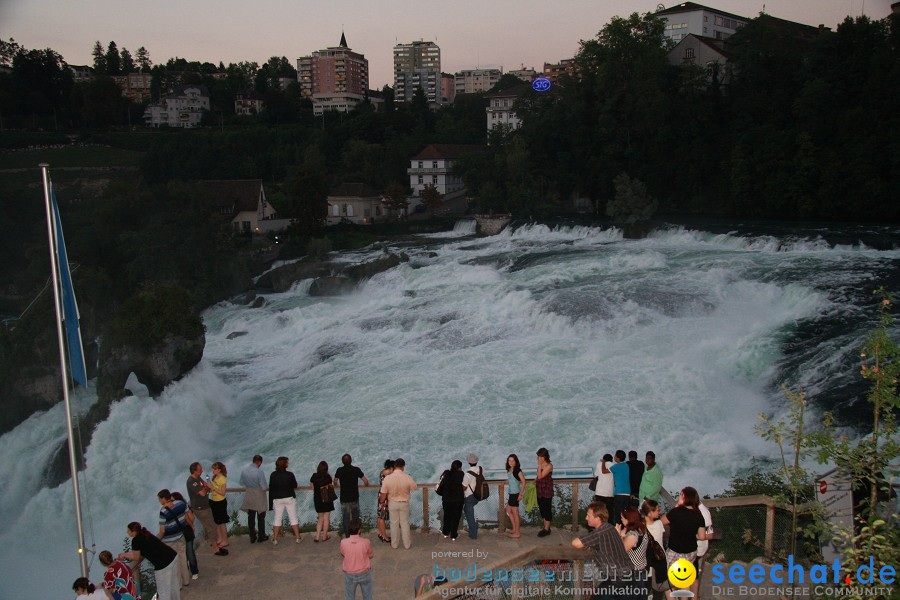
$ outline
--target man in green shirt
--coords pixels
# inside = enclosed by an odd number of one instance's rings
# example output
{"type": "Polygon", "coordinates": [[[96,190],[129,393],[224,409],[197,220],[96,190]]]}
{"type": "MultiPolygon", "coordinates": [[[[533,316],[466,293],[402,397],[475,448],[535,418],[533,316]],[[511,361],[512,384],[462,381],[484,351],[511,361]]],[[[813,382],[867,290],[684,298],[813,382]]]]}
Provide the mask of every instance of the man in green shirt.
{"type": "Polygon", "coordinates": [[[651,451],[647,451],[645,458],[646,468],[642,477],[639,492],[639,502],[646,498],[651,499],[658,502],[663,480],[663,474],[660,468],[655,462],[655,453],[651,451]]]}

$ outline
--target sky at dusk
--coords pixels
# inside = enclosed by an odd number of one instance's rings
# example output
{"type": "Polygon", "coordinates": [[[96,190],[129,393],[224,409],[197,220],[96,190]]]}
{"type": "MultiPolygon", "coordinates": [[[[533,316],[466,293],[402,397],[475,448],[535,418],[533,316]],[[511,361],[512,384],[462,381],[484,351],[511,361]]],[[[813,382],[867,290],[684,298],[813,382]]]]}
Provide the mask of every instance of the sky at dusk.
{"type": "MultiPolygon", "coordinates": [[[[367,56],[370,69],[370,88],[392,83],[392,46],[420,39],[435,41],[441,48],[443,72],[487,66],[517,69],[522,65],[541,70],[543,63],[572,57],[577,51],[579,40],[592,38],[613,17],[656,10],[658,3],[639,0],[558,0],[554,2],[526,0],[456,0],[448,2],[397,0],[328,0],[316,2],[291,0],[264,0],[254,3],[238,0],[155,0],[146,3],[129,0],[0,0],[0,38],[13,38],[25,48],[53,48],[70,64],[92,64],[91,50],[96,39],[105,45],[111,40],[135,53],[140,46],[147,48],[154,63],[163,63],[174,56],[205,62],[267,61],[270,56],[286,56],[295,67],[297,58],[338,43],[343,28],[350,48],[367,56]]],[[[884,18],[890,11],[891,0],[712,0],[700,3],[746,17],[755,17],[764,9],[770,15],[812,25],[822,24],[833,28],[848,15],[884,18]]]]}

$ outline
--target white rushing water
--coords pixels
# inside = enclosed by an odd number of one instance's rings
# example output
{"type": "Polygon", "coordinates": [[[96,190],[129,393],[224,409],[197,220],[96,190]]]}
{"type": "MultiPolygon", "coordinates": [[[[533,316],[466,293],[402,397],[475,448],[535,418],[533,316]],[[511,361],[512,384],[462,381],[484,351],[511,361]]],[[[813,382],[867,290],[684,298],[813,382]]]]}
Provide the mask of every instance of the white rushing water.
{"type": "MultiPolygon", "coordinates": [[[[465,221],[453,233],[423,239],[425,246],[404,247],[412,261],[374,277],[349,296],[312,299],[305,280],[286,293],[269,295],[264,309],[222,303],[204,312],[208,342],[201,365],[154,400],[131,396],[113,406],[109,419],[98,426],[87,454],[86,496],[98,549],[120,550],[128,521],[154,524],[159,510],[154,493],[164,486],[183,491],[189,462],[223,460],[235,482],[240,469],[256,451],[267,459],[286,454],[302,482],[322,458],[334,467],[346,451],[371,475],[386,457],[404,456],[414,478],[431,479],[454,459],[476,451],[486,467],[500,468],[511,451],[531,466],[536,448],[546,445],[557,466],[593,465],[602,453],[622,449],[655,450],[669,489],[693,484],[703,493],[719,492],[751,456],[769,456],[774,451],[752,433],[757,413],[781,408],[776,382],[782,376],[816,393],[841,378],[842,360],[859,345],[865,330],[852,330],[807,344],[797,365],[786,370],[785,343],[800,324],[859,312],[850,289],[878,286],[879,270],[896,264],[900,251],[876,251],[861,244],[834,247],[820,239],[783,239],[671,229],[638,241],[624,240],[614,228],[528,226],[480,240],[467,237],[475,226],[465,221]],[[237,330],[247,334],[227,340],[237,330]]],[[[39,475],[48,453],[64,435],[61,406],[33,417],[1,438],[0,480],[6,484],[0,507],[10,518],[0,534],[0,597],[60,597],[77,575],[70,482],[55,489],[42,489],[39,475]]],[[[379,256],[381,250],[344,253],[339,260],[356,262],[379,256]]],[[[90,393],[78,397],[79,410],[90,407],[90,393]]]]}

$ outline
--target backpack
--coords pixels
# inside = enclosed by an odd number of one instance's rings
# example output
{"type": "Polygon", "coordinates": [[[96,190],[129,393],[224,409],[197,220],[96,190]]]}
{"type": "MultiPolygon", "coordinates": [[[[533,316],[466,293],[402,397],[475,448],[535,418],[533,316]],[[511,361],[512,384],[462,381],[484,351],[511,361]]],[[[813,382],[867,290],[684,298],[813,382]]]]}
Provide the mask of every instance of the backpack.
{"type": "Polygon", "coordinates": [[[487,499],[490,494],[489,486],[486,481],[483,474],[483,470],[480,466],[478,472],[471,470],[468,473],[474,476],[475,480],[474,488],[472,488],[473,496],[479,501],[487,499]]]}
{"type": "Polygon", "coordinates": [[[651,582],[655,591],[661,591],[668,588],[667,560],[665,551],[649,532],[645,535],[649,538],[646,551],[648,567],[652,567],[654,572],[654,582],[651,582]]]}

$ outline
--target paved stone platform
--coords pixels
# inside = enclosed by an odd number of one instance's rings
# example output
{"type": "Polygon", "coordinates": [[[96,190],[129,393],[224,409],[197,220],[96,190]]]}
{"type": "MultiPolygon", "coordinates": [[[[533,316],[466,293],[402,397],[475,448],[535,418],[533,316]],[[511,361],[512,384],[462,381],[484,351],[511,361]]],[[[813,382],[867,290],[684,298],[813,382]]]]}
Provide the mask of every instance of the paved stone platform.
{"type": "MultiPolygon", "coordinates": [[[[250,544],[247,536],[230,538],[229,555],[224,557],[213,556],[206,544],[197,548],[200,577],[182,590],[182,598],[189,600],[217,600],[236,598],[339,600],[344,598],[342,559],[339,550],[339,533],[332,532],[330,541],[313,543],[314,534],[304,533],[300,545],[294,542],[292,535],[280,538],[277,547],[270,542],[250,544]]],[[[493,530],[482,529],[477,540],[470,540],[463,531],[456,542],[446,539],[437,531],[426,533],[413,531],[411,549],[395,549],[379,540],[375,532],[367,532],[362,535],[371,540],[375,554],[373,561],[374,598],[379,600],[414,598],[413,587],[417,575],[428,572],[437,564],[442,568],[465,568],[473,563],[484,566],[535,546],[568,546],[575,534],[565,530],[553,530],[551,535],[543,538],[537,537],[537,529],[523,530],[522,538],[512,539],[493,530]],[[455,557],[447,553],[459,553],[455,557]]]]}
{"type": "MultiPolygon", "coordinates": [[[[230,538],[229,555],[224,557],[213,556],[205,543],[197,549],[201,577],[182,590],[182,598],[189,600],[217,600],[237,598],[340,600],[344,598],[342,560],[339,550],[339,533],[332,532],[330,541],[313,543],[314,534],[304,533],[300,544],[295,543],[291,534],[280,539],[276,547],[270,541],[260,544],[250,544],[247,535],[230,538]]],[[[533,548],[543,546],[569,547],[571,540],[578,534],[562,529],[554,529],[549,537],[537,537],[537,529],[523,529],[522,538],[512,539],[494,530],[481,529],[477,540],[470,540],[465,533],[455,542],[445,538],[437,531],[412,533],[412,546],[409,550],[392,548],[378,539],[375,531],[362,534],[371,540],[375,554],[373,561],[374,599],[379,600],[394,600],[414,597],[413,586],[417,575],[431,571],[435,563],[441,568],[466,568],[474,563],[482,568],[533,548]]],[[[710,599],[713,591],[708,573],[702,581],[700,597],[710,599]]]]}

